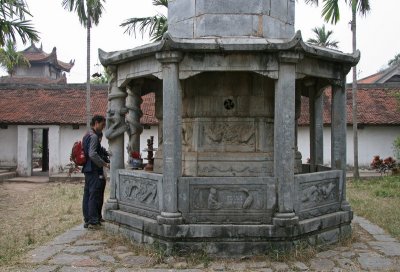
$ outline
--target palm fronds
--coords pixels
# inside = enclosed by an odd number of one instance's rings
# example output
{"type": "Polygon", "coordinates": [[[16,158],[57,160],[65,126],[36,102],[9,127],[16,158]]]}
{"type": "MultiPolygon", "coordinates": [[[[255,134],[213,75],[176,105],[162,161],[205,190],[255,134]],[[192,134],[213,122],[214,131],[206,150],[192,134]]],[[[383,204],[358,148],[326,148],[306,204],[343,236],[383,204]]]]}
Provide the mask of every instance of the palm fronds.
{"type": "MultiPolygon", "coordinates": [[[[130,35],[134,34],[136,39],[137,32],[141,33],[143,38],[145,33],[148,33],[152,41],[158,41],[162,39],[163,35],[167,32],[168,28],[168,21],[167,17],[161,14],[155,15],[150,17],[130,18],[124,21],[120,26],[125,28],[124,32],[130,35]]],[[[153,0],[152,4],[155,6],[160,6],[168,8],[168,0],[153,0]]]]}
{"type": "Polygon", "coordinates": [[[0,45],[1,47],[5,45],[7,40],[11,40],[15,43],[18,35],[21,39],[24,44],[29,40],[32,41],[39,41],[39,33],[34,28],[31,24],[31,20],[26,20],[25,17],[27,15],[31,16],[31,15],[24,0],[0,0],[0,45]]]}
{"type": "Polygon", "coordinates": [[[307,42],[313,44],[324,47],[331,48],[338,48],[338,41],[331,40],[331,37],[333,33],[333,31],[326,31],[325,26],[324,24],[322,27],[316,27],[311,30],[315,33],[315,38],[311,38],[307,40],[307,42]]]}
{"type": "Polygon", "coordinates": [[[168,26],[167,17],[163,15],[156,15],[151,17],[133,18],[128,19],[119,26],[126,27],[124,33],[128,33],[130,36],[132,33],[136,36],[137,32],[140,32],[144,37],[144,33],[148,32],[149,36],[150,36],[152,41],[158,41],[162,39],[164,33],[168,31],[168,26]]]}

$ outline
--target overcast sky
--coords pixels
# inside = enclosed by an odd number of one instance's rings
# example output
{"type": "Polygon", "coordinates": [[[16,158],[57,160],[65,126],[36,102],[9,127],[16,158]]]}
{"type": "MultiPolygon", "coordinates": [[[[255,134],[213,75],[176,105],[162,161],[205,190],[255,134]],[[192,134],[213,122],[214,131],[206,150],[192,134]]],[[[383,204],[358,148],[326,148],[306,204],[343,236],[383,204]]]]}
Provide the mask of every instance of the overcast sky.
{"type": "MultiPolygon", "coordinates": [[[[65,11],[61,5],[62,0],[26,0],[33,16],[32,20],[35,27],[40,33],[44,51],[50,53],[53,47],[57,47],[58,58],[66,62],[75,58],[75,65],[67,76],[69,83],[80,83],[86,81],[86,30],[80,25],[76,14],[65,11]]],[[[358,67],[360,78],[373,74],[385,66],[390,59],[400,52],[400,18],[399,14],[400,6],[400,0],[370,0],[371,6],[371,12],[365,17],[358,17],[358,48],[361,52],[362,57],[358,67]]],[[[135,47],[150,42],[147,38],[142,39],[140,35],[136,38],[123,33],[124,29],[118,26],[121,22],[130,17],[141,17],[153,15],[159,12],[167,13],[161,8],[156,9],[152,4],[152,0],[107,0],[105,6],[105,13],[100,20],[100,24],[92,29],[91,58],[92,62],[91,73],[99,71],[97,51],[99,47],[106,51],[116,51],[135,47]]],[[[323,21],[320,17],[321,7],[305,5],[302,0],[297,0],[296,5],[296,30],[301,30],[304,41],[313,36],[311,29],[317,26],[322,26],[323,21]]],[[[333,38],[339,42],[339,50],[348,53],[352,51],[351,31],[349,25],[351,18],[350,8],[342,1],[341,12],[341,21],[336,25],[327,24],[326,29],[334,31],[333,38]]],[[[18,43],[18,50],[22,50],[28,46],[18,43]]]]}

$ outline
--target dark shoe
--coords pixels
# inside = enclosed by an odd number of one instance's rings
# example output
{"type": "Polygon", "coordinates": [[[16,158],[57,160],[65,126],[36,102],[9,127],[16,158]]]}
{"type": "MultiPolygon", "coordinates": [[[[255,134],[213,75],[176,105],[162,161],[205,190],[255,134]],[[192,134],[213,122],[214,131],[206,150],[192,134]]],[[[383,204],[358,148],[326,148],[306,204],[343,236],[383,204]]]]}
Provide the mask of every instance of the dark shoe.
{"type": "Polygon", "coordinates": [[[98,221],[103,222],[104,222],[106,221],[102,218],[98,221]]]}
{"type": "Polygon", "coordinates": [[[83,227],[87,229],[89,224],[88,223],[84,223],[83,227]]]}
{"type": "Polygon", "coordinates": [[[100,230],[101,229],[101,225],[99,224],[90,224],[89,222],[88,227],[88,229],[91,230],[100,230]]]}

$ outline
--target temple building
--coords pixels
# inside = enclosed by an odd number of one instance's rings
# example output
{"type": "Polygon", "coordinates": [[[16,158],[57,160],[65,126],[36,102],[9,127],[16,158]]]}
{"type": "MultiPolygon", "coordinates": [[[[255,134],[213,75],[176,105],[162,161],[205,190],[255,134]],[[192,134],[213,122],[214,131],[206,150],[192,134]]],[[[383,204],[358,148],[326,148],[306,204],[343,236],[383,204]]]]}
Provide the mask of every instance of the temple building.
{"type": "Polygon", "coordinates": [[[41,84],[66,84],[67,80],[65,72],[69,72],[74,65],[75,60],[70,60],[69,63],[58,60],[56,47],[49,53],[44,52],[42,45],[38,48],[32,43],[30,46],[21,52],[25,58],[30,62],[30,66],[26,66],[22,65],[17,67],[13,76],[0,77],[0,83],[27,83],[32,84],[36,83],[41,84]]]}

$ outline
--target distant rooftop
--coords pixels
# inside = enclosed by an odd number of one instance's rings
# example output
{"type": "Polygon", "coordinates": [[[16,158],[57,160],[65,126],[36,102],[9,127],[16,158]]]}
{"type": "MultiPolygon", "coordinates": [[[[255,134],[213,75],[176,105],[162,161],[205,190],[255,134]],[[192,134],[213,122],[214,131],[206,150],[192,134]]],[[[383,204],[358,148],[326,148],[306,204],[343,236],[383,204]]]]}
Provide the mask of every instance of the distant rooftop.
{"type": "Polygon", "coordinates": [[[0,83],[33,84],[66,84],[67,80],[65,72],[69,72],[74,65],[75,60],[70,60],[69,63],[58,60],[56,47],[49,53],[44,52],[42,46],[38,47],[33,43],[27,48],[20,52],[29,62],[31,66],[21,65],[16,67],[12,76],[8,76],[0,77],[0,83]]]}

